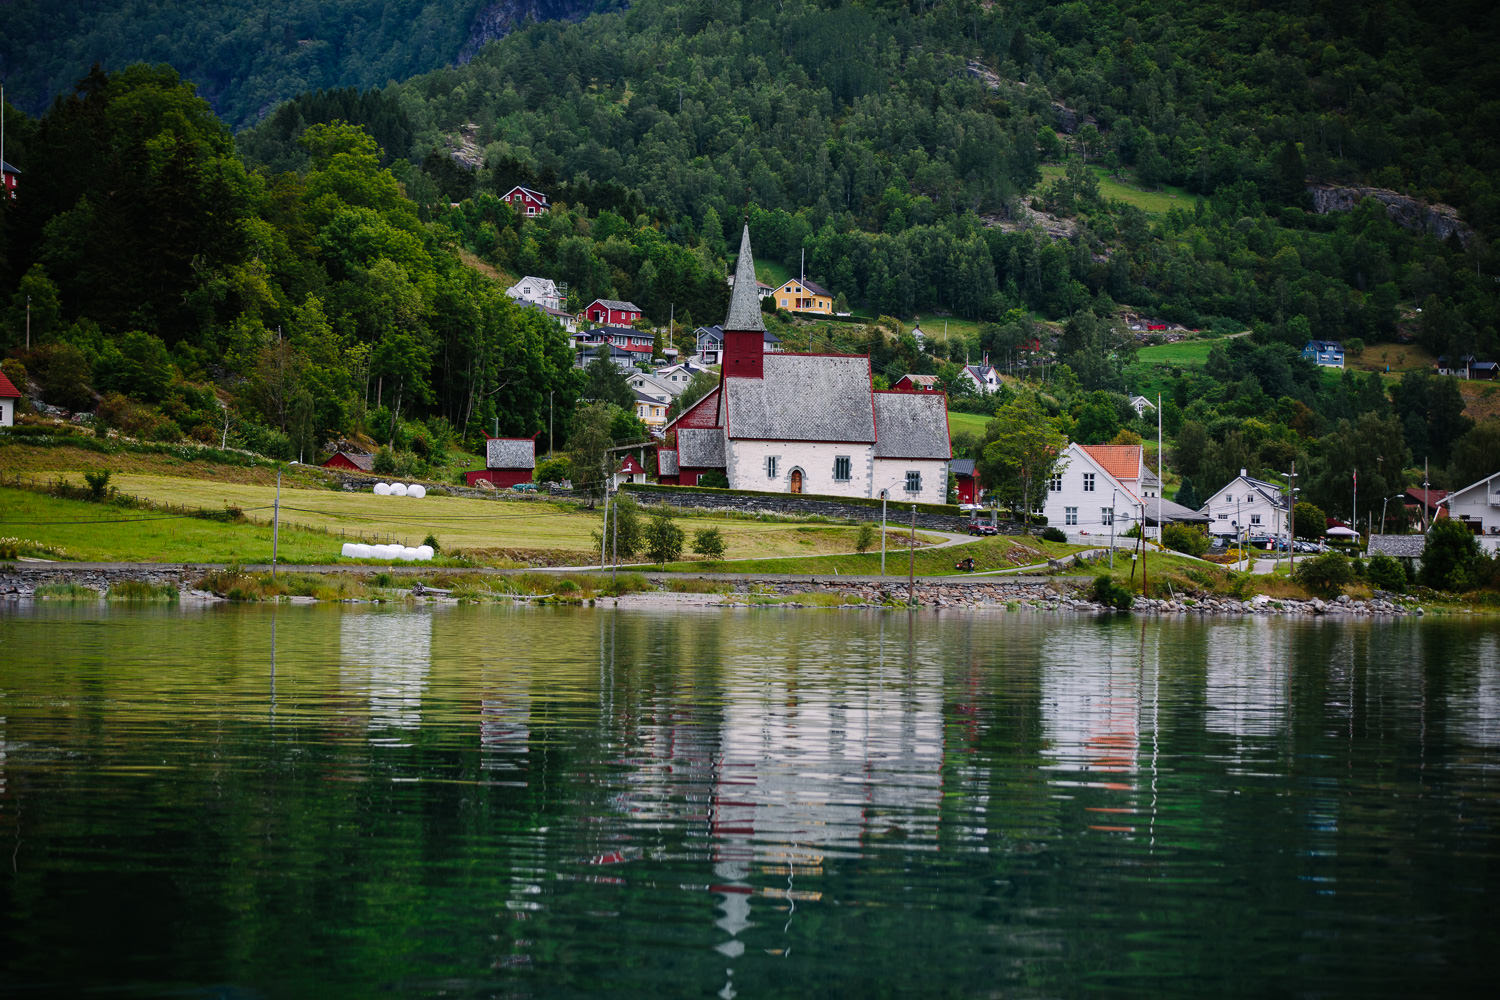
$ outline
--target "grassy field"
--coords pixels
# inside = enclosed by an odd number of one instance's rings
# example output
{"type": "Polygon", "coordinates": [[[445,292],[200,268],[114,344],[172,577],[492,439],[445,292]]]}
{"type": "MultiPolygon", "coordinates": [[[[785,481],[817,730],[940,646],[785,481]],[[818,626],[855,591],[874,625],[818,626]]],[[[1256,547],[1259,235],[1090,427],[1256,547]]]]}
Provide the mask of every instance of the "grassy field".
{"type": "Polygon", "coordinates": [[[988,421],[993,418],[977,414],[949,411],[948,414],[950,434],[969,433],[983,438],[988,421]]]}
{"type": "Polygon", "coordinates": [[[1137,353],[1137,363],[1156,365],[1174,364],[1188,366],[1200,366],[1205,364],[1210,350],[1215,346],[1225,346],[1228,342],[1228,338],[1214,338],[1201,340],[1191,340],[1143,347],[1137,353]]]}
{"type": "MultiPolygon", "coordinates": [[[[955,568],[955,562],[966,557],[974,557],[976,571],[995,570],[1029,565],[1077,551],[1079,547],[1037,539],[1000,536],[979,539],[962,546],[917,551],[915,565],[916,575],[965,575],[955,568]]],[[[873,551],[862,554],[850,553],[813,558],[785,559],[763,559],[722,564],[724,571],[746,573],[809,573],[819,575],[879,575],[881,557],[878,547],[873,551]]],[[[887,576],[905,576],[908,571],[909,549],[894,547],[899,534],[893,531],[886,557],[887,576]]],[[[704,568],[700,563],[675,563],[665,567],[672,571],[698,571],[704,568]]]]}
{"type": "MultiPolygon", "coordinates": [[[[491,500],[430,496],[421,500],[319,489],[287,488],[281,494],[283,559],[294,562],[319,562],[337,559],[342,541],[394,541],[416,546],[431,533],[447,553],[459,550],[481,562],[505,563],[528,558],[584,562],[595,552],[592,534],[600,527],[600,512],[538,498],[491,500]],[[288,531],[306,531],[306,544],[287,550],[288,531]]],[[[192,520],[159,522],[156,530],[137,540],[150,522],[125,526],[95,536],[79,524],[29,525],[24,522],[44,519],[6,511],[0,522],[0,535],[27,538],[65,549],[69,559],[221,562],[268,559],[271,510],[275,486],[120,473],[110,481],[120,492],[158,504],[213,511],[239,508],[250,525],[228,525],[192,520]],[[181,537],[165,554],[152,554],[169,540],[181,537]]],[[[677,518],[690,546],[694,532],[717,527],[725,540],[727,559],[816,556],[853,551],[856,528],[843,525],[790,523],[684,512],[677,518]]],[[[119,509],[102,505],[39,498],[76,507],[73,514],[51,519],[72,522],[91,520],[119,509]]],[[[121,511],[109,517],[132,518],[150,516],[147,511],[121,511]]],[[[81,473],[63,474],[69,482],[81,483],[81,473]]],[[[7,495],[36,497],[27,491],[12,490],[7,495]]]]}
{"type": "MultiPolygon", "coordinates": [[[[1119,201],[1136,207],[1148,213],[1157,214],[1164,213],[1174,208],[1191,208],[1195,198],[1179,187],[1165,186],[1151,191],[1130,181],[1131,174],[1127,170],[1125,180],[1108,173],[1102,166],[1090,165],[1091,169],[1099,179],[1100,193],[1105,199],[1119,201]]],[[[1065,166],[1058,164],[1045,164],[1040,167],[1042,178],[1037,190],[1065,176],[1065,166]]]]}

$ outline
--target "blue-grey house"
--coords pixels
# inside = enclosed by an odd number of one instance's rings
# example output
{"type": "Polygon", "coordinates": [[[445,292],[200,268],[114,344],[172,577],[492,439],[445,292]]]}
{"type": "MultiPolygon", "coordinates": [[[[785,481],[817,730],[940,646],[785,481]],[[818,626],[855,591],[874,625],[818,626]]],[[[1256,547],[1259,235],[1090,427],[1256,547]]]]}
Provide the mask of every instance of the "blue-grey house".
{"type": "Polygon", "coordinates": [[[1344,353],[1341,343],[1334,341],[1310,340],[1301,352],[1303,357],[1314,361],[1318,366],[1344,368],[1344,353]]]}

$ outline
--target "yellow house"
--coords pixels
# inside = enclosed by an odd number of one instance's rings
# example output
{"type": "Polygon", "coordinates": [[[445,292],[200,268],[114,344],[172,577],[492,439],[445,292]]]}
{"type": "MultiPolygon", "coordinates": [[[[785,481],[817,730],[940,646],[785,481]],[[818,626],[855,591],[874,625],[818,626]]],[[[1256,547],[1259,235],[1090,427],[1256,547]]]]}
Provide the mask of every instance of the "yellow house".
{"type": "Polygon", "coordinates": [[[667,412],[669,404],[646,395],[637,390],[635,397],[637,417],[649,428],[663,427],[667,422],[667,412]]]}
{"type": "Polygon", "coordinates": [[[829,315],[833,313],[832,296],[829,292],[812,282],[792,278],[774,292],[778,307],[789,311],[821,313],[829,315]]]}

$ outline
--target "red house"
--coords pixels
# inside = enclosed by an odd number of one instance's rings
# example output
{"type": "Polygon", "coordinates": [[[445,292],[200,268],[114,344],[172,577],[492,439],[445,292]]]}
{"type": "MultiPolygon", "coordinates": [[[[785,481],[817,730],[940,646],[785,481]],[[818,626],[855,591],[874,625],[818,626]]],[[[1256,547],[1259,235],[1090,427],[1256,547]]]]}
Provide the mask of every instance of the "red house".
{"type": "Polygon", "coordinates": [[[465,472],[466,484],[472,486],[482,479],[499,488],[507,488],[516,484],[532,481],[535,467],[535,437],[523,438],[498,438],[486,436],[486,469],[465,472]]]}
{"type": "Polygon", "coordinates": [[[643,315],[642,310],[631,302],[618,300],[596,299],[585,308],[585,316],[589,321],[606,325],[629,326],[643,315]]]}
{"type": "Polygon", "coordinates": [[[933,375],[905,374],[890,387],[895,391],[918,392],[933,392],[940,391],[941,387],[937,376],[933,375]]]}
{"type": "Polygon", "coordinates": [[[3,179],[3,189],[6,196],[11,199],[16,199],[17,180],[20,172],[16,167],[0,159],[0,179],[3,179]]]}
{"type": "Polygon", "coordinates": [[[952,459],[949,468],[956,480],[957,488],[957,502],[961,504],[977,504],[980,490],[975,461],[971,459],[952,459]]]}
{"type": "Polygon", "coordinates": [[[339,451],[322,463],[322,467],[369,472],[373,470],[373,456],[368,454],[353,452],[339,451]]]}
{"type": "Polygon", "coordinates": [[[510,205],[515,211],[524,216],[534,216],[545,214],[550,207],[547,195],[536,190],[517,185],[504,195],[501,200],[510,205]]]}

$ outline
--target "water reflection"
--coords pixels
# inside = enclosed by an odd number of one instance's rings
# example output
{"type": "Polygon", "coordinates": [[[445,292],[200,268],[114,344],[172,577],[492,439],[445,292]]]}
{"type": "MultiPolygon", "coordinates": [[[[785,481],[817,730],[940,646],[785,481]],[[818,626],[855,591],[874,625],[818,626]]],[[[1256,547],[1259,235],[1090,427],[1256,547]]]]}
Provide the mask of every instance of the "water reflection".
{"type": "Polygon", "coordinates": [[[431,667],[433,620],[431,610],[413,611],[373,611],[344,614],[339,621],[341,669],[340,682],[344,694],[367,701],[367,726],[372,744],[400,744],[422,725],[422,697],[431,667]]]}

